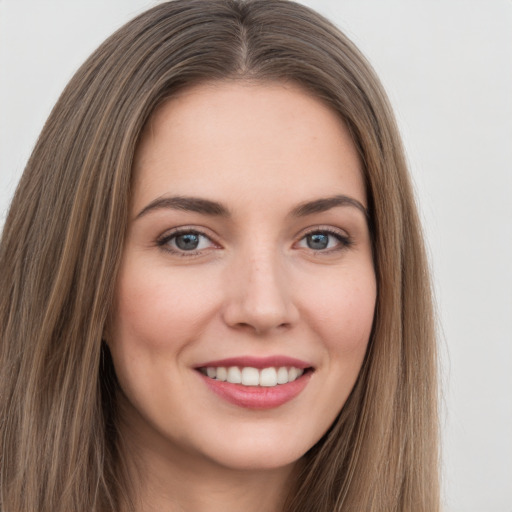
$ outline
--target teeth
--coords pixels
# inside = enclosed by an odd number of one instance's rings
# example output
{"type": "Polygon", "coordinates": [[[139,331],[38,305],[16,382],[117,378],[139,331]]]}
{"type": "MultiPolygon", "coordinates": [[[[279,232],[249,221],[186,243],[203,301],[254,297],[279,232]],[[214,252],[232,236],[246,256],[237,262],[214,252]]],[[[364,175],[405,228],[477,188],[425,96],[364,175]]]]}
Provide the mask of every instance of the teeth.
{"type": "Polygon", "coordinates": [[[296,380],[298,378],[300,370],[299,370],[296,368],[293,367],[289,369],[289,380],[292,381],[296,380]]]}
{"type": "Polygon", "coordinates": [[[277,372],[275,368],[269,367],[271,368],[265,368],[261,370],[259,381],[260,386],[268,387],[272,387],[277,385],[277,372]]]}
{"type": "Polygon", "coordinates": [[[277,372],[277,383],[279,384],[283,384],[289,382],[289,372],[287,368],[285,367],[280,367],[277,372]]]}
{"type": "Polygon", "coordinates": [[[202,369],[202,373],[210,378],[235,384],[241,384],[245,386],[250,386],[273,387],[279,384],[285,384],[293,381],[303,375],[304,370],[294,367],[281,367],[277,368],[271,367],[265,368],[260,370],[252,367],[245,367],[241,368],[235,366],[231,367],[208,367],[202,369]]]}
{"type": "Polygon", "coordinates": [[[259,372],[256,368],[248,367],[242,368],[241,377],[241,383],[245,386],[258,386],[260,377],[259,372]]]}
{"type": "Polygon", "coordinates": [[[231,383],[236,384],[242,383],[242,374],[239,368],[237,367],[229,367],[227,371],[227,381],[231,383]]]}

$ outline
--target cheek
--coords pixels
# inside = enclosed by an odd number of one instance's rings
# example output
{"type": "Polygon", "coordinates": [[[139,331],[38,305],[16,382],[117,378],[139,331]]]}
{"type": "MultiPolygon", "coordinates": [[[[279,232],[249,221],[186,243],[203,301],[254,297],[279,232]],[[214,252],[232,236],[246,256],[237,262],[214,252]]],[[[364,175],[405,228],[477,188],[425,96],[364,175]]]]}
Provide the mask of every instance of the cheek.
{"type": "Polygon", "coordinates": [[[309,286],[302,302],[304,314],[308,316],[309,323],[320,336],[325,349],[329,352],[330,359],[341,357],[346,360],[353,356],[362,361],[372,328],[376,298],[376,284],[372,266],[364,272],[347,272],[346,275],[333,277],[321,286],[309,286]]]}
{"type": "Polygon", "coordinates": [[[307,324],[320,351],[323,355],[317,376],[321,383],[321,395],[310,408],[311,417],[316,418],[313,436],[324,433],[335,420],[345,403],[358,377],[366,352],[373,322],[376,297],[376,285],[373,266],[368,266],[361,272],[357,266],[352,266],[344,271],[338,269],[331,274],[330,279],[317,280],[316,287],[311,279],[308,288],[309,293],[302,294],[303,299],[302,304],[303,316],[307,318],[307,324]]]}
{"type": "Polygon", "coordinates": [[[121,388],[131,404],[139,411],[154,410],[148,417],[156,411],[165,409],[180,393],[176,392],[172,395],[165,390],[175,389],[183,379],[184,368],[180,362],[184,349],[198,337],[211,314],[213,298],[209,299],[199,285],[201,277],[152,265],[135,267],[124,264],[118,280],[116,302],[112,311],[108,342],[112,355],[115,369],[121,388]]]}
{"type": "Polygon", "coordinates": [[[113,316],[115,339],[124,344],[130,342],[144,349],[167,351],[170,343],[178,345],[192,337],[212,313],[216,299],[205,291],[203,277],[192,273],[153,269],[143,272],[132,272],[128,270],[120,276],[117,292],[117,300],[113,316]]]}

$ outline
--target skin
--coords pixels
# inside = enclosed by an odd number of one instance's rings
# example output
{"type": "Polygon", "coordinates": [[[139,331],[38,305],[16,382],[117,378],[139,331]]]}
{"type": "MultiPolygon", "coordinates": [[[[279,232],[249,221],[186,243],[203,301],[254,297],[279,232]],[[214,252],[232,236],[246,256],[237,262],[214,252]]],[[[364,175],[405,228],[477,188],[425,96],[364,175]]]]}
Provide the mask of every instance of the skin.
{"type": "Polygon", "coordinates": [[[140,510],[234,511],[279,511],[299,460],[323,435],[338,415],[357,378],[366,351],[374,314],[376,286],[369,231],[365,214],[366,196],[360,160],[346,127],[332,110],[294,84],[226,81],[189,88],[158,108],[144,132],[136,154],[131,218],[107,337],[121,389],[122,436],[140,510]],[[284,355],[307,361],[314,369],[300,395],[280,406],[259,411],[230,403],[210,390],[195,367],[201,363],[230,357],[284,355]],[[175,196],[201,198],[219,203],[228,212],[224,215],[178,209],[154,201],[175,196]],[[202,232],[197,250],[179,250],[174,229],[202,232]],[[303,203],[344,195],[350,200],[320,211],[296,212],[303,203]],[[311,247],[311,231],[329,241],[326,248],[311,247]]]}

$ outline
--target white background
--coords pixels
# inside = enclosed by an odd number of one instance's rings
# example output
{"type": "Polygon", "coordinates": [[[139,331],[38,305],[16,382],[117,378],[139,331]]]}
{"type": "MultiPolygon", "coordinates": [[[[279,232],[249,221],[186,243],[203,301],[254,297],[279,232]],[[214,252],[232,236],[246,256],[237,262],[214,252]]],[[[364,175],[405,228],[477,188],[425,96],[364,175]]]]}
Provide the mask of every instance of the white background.
{"type": "MultiPolygon", "coordinates": [[[[402,130],[425,225],[435,282],[441,329],[443,389],[443,443],[444,499],[446,512],[512,512],[512,227],[512,0],[310,0],[306,2],[336,22],[369,57],[388,90],[402,130]]],[[[109,33],[156,2],[148,0],[0,0],[0,227],[17,182],[37,136],[58,95],[75,70],[109,33]]]]}

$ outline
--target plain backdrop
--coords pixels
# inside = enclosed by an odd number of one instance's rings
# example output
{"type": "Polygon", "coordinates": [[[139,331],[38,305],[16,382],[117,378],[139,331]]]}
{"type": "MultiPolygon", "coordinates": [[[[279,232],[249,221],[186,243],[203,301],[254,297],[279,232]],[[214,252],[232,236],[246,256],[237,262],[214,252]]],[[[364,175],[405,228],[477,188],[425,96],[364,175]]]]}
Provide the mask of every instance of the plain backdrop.
{"type": "MultiPolygon", "coordinates": [[[[450,512],[512,512],[512,106],[512,0],[310,0],[304,2],[326,15],[349,35],[373,63],[390,96],[403,135],[424,222],[434,278],[440,322],[443,388],[443,462],[445,511],[450,512]]],[[[14,189],[44,121],[62,89],[79,65],[112,31],[156,2],[141,0],[0,0],[0,227],[3,222],[14,189]]]]}

